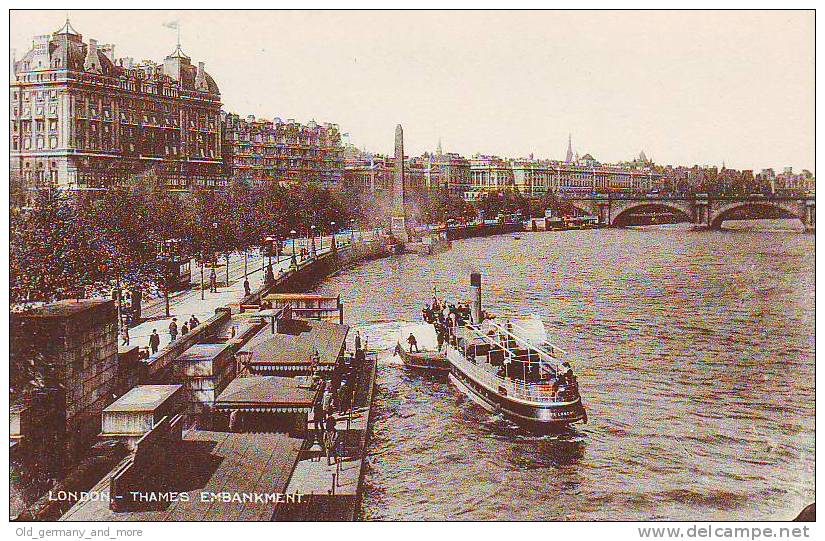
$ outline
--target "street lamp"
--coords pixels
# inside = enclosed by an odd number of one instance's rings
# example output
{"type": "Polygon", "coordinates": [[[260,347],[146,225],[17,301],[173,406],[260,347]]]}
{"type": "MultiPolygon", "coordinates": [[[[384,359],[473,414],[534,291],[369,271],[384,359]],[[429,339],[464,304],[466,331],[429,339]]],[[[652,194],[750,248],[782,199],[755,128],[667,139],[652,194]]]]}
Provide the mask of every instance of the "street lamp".
{"type": "Polygon", "coordinates": [[[336,222],[331,220],[330,224],[331,228],[331,242],[333,246],[335,243],[335,228],[336,222]]]}
{"type": "Polygon", "coordinates": [[[266,244],[267,248],[267,255],[268,265],[271,266],[271,259],[273,248],[273,243],[278,239],[272,236],[268,236],[263,240],[266,244]]]}
{"type": "Polygon", "coordinates": [[[310,244],[311,255],[314,256],[316,251],[315,241],[314,237],[316,226],[312,224],[310,228],[311,232],[311,246],[310,244]]]}
{"type": "Polygon", "coordinates": [[[350,219],[349,222],[350,222],[350,226],[351,236],[350,234],[351,240],[351,244],[354,244],[354,225],[355,221],[354,219],[350,219]]]}
{"type": "Polygon", "coordinates": [[[291,241],[292,241],[291,258],[292,259],[291,263],[294,267],[295,266],[297,265],[296,261],[295,252],[296,231],[294,229],[290,231],[291,241]]]}

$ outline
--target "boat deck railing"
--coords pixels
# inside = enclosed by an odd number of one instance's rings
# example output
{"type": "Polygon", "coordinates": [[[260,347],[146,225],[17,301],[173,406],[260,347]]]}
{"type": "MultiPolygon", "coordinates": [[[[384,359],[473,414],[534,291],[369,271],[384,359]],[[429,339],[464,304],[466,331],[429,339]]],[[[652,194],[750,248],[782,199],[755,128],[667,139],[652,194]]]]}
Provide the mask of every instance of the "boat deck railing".
{"type": "Polygon", "coordinates": [[[526,336],[530,333],[527,329],[516,323],[508,322],[504,325],[494,321],[488,323],[501,334],[509,339],[513,339],[517,344],[529,350],[534,350],[542,356],[550,358],[558,362],[562,357],[567,355],[566,351],[546,341],[541,345],[537,345],[530,342],[526,336]],[[521,331],[521,334],[513,330],[521,331]]]}
{"type": "Polygon", "coordinates": [[[502,377],[468,360],[465,355],[459,360],[460,368],[476,381],[501,394],[537,403],[555,403],[575,400],[575,394],[559,387],[550,382],[546,383],[528,383],[523,380],[502,377]]]}
{"type": "Polygon", "coordinates": [[[517,328],[526,334],[526,329],[513,323],[502,324],[491,321],[487,323],[489,331],[493,331],[492,335],[488,334],[481,325],[469,324],[464,327],[471,336],[479,339],[498,351],[502,352],[506,361],[518,361],[538,365],[555,373],[563,362],[562,358],[566,355],[565,351],[547,342],[541,345],[534,344],[522,335],[512,331],[517,328]]]}

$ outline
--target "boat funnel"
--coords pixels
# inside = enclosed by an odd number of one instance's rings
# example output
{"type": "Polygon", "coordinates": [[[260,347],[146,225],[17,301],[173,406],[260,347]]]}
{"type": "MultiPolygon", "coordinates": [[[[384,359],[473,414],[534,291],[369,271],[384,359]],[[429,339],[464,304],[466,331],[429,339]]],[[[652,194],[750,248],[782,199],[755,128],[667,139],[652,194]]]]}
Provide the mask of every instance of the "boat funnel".
{"type": "Polygon", "coordinates": [[[473,272],[470,276],[470,282],[472,295],[471,316],[473,323],[480,324],[482,319],[481,283],[481,274],[477,272],[473,272]]]}

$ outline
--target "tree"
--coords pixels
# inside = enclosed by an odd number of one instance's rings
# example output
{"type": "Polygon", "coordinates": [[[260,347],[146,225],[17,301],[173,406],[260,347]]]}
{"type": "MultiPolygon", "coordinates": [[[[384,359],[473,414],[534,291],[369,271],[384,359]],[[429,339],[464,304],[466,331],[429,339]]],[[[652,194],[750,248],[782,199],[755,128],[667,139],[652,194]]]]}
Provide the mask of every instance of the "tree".
{"type": "Polygon", "coordinates": [[[571,202],[565,198],[561,197],[553,192],[546,192],[534,205],[533,212],[533,216],[540,216],[544,214],[544,211],[548,209],[552,211],[553,216],[571,216],[576,214],[576,210],[571,202]]]}
{"type": "Polygon", "coordinates": [[[473,220],[477,217],[476,209],[471,204],[460,197],[452,195],[445,191],[437,191],[425,194],[420,200],[419,207],[421,211],[421,217],[424,222],[430,224],[445,223],[450,220],[454,220],[460,222],[465,222],[473,220]]]}
{"type": "Polygon", "coordinates": [[[517,190],[505,189],[488,193],[483,197],[479,203],[479,209],[482,215],[486,219],[494,219],[502,214],[507,215],[519,212],[524,216],[528,216],[530,212],[530,208],[529,201],[517,190]]]}
{"type": "Polygon", "coordinates": [[[10,213],[10,297],[12,303],[48,302],[80,296],[79,288],[100,282],[105,270],[99,264],[104,258],[95,232],[83,226],[75,209],[60,191],[45,188],[36,193],[33,208],[10,213]]]}

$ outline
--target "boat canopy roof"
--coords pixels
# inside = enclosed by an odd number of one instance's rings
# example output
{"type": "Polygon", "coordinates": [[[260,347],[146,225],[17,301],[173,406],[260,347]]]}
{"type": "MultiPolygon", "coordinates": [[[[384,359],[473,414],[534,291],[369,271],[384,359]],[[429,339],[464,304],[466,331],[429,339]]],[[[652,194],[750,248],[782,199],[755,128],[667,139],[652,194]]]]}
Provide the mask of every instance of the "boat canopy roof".
{"type": "Polygon", "coordinates": [[[465,346],[488,344],[504,352],[506,361],[535,364],[558,371],[564,361],[565,351],[547,342],[537,343],[535,334],[529,338],[523,335],[524,328],[507,321],[500,323],[494,320],[488,320],[479,325],[466,325],[465,330],[465,346]]]}

